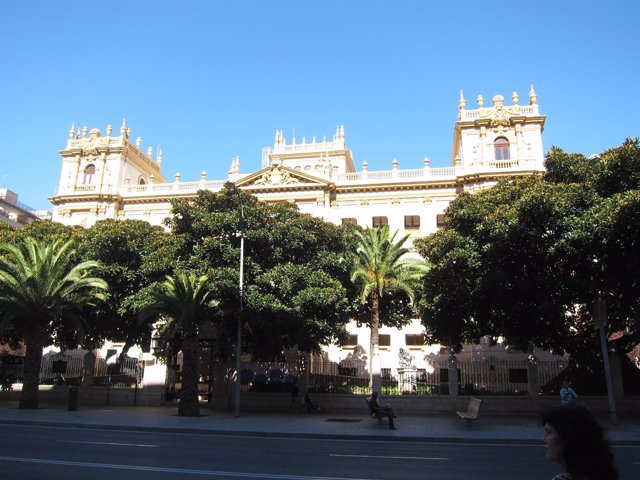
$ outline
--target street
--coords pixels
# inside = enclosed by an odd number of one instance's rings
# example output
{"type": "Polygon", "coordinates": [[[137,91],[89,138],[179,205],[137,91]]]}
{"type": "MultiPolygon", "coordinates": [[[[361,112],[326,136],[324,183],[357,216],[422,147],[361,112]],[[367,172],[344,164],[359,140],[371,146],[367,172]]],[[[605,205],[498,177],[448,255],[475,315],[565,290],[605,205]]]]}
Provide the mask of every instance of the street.
{"type": "MultiPolygon", "coordinates": [[[[57,427],[3,425],[1,435],[0,478],[85,480],[89,478],[97,480],[185,479],[203,477],[223,479],[227,478],[294,479],[445,479],[449,480],[511,478],[538,480],[551,478],[562,469],[546,460],[542,445],[494,445],[451,443],[422,443],[412,442],[255,437],[227,435],[207,435],[57,427]]],[[[622,479],[640,478],[640,446],[629,447],[616,447],[614,451],[622,479]]]]}

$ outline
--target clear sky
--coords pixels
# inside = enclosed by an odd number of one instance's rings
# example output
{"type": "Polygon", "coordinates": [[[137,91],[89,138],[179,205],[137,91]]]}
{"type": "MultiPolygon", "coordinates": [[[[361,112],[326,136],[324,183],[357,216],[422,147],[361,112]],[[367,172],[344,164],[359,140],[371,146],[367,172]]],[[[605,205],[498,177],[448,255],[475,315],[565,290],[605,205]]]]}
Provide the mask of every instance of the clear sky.
{"type": "Polygon", "coordinates": [[[163,173],[171,182],[178,171],[184,181],[196,181],[205,169],[210,180],[225,179],[233,156],[240,156],[242,174],[261,168],[261,147],[272,146],[275,129],[282,129],[289,142],[295,129],[296,139],[331,137],[338,125],[344,125],[347,145],[353,152],[357,170],[366,159],[370,170],[388,170],[396,158],[401,168],[421,168],[424,155],[430,157],[432,166],[449,166],[459,91],[464,90],[468,108],[475,108],[478,93],[487,101],[500,92],[509,105],[512,91],[519,92],[522,104],[527,104],[529,85],[534,84],[542,114],[548,115],[543,140],[546,151],[555,144],[569,151],[590,155],[621,144],[626,137],[640,135],[640,0],[451,1],[405,0],[208,0],[64,1],[0,0],[0,184],[18,193],[20,201],[38,209],[52,209],[47,199],[57,191],[61,161],[57,152],[65,146],[71,123],[103,131],[112,123],[115,136],[125,116],[133,137],[142,136],[142,149],[163,147],[163,173]]]}

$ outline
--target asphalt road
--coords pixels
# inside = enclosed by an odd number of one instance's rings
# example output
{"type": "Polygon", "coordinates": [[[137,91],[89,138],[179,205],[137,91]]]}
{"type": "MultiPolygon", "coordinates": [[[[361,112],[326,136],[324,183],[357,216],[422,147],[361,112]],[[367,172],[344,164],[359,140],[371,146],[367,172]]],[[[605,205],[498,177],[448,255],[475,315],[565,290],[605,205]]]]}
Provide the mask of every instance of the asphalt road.
{"type": "MultiPolygon", "coordinates": [[[[545,458],[542,445],[494,445],[447,443],[431,443],[284,438],[137,432],[133,431],[3,425],[0,435],[0,478],[32,480],[58,479],[73,480],[140,480],[145,479],[164,480],[200,478],[225,479],[353,479],[443,479],[452,480],[508,478],[522,480],[550,480],[560,469],[545,458]]],[[[622,479],[640,478],[640,447],[616,447],[615,452],[622,479]]]]}

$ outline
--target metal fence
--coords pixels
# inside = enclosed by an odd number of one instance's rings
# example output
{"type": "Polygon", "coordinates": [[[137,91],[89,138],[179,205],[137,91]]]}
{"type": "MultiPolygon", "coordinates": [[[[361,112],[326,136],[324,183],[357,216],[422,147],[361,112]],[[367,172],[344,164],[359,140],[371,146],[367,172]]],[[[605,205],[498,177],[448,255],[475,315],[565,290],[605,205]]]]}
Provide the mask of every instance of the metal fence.
{"type": "MultiPolygon", "coordinates": [[[[99,356],[96,360],[93,372],[93,384],[118,387],[133,387],[141,384],[143,373],[144,363],[135,358],[125,357],[121,363],[111,362],[99,356]]],[[[61,383],[79,385],[83,375],[83,365],[84,361],[82,357],[59,354],[42,357],[40,376],[40,384],[46,384],[61,383]]]]}
{"type": "MultiPolygon", "coordinates": [[[[489,360],[479,361],[458,362],[458,386],[460,394],[513,395],[527,394],[529,390],[529,373],[526,360],[520,361],[489,360]]],[[[383,394],[449,395],[449,366],[447,360],[435,360],[426,368],[381,368],[381,389],[383,394]]],[[[369,376],[366,364],[362,363],[356,364],[340,365],[334,362],[313,362],[309,370],[309,378],[307,387],[309,391],[327,393],[369,393],[368,384],[369,376]]],[[[542,386],[557,377],[569,365],[565,360],[537,362],[538,384],[542,386]]]]}

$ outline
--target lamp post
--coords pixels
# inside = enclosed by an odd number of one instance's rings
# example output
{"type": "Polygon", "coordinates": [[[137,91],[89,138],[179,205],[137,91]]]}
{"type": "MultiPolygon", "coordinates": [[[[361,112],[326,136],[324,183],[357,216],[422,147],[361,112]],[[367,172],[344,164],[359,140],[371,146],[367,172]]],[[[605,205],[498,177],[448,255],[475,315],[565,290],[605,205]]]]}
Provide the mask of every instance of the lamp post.
{"type": "Polygon", "coordinates": [[[608,352],[608,341],[605,328],[607,319],[606,312],[606,305],[602,296],[599,296],[595,303],[595,322],[599,333],[601,348],[603,359],[603,365],[607,390],[610,416],[612,424],[617,425],[618,421],[617,417],[610,366],[608,352]]]}
{"type": "Polygon", "coordinates": [[[240,211],[240,255],[239,278],[239,311],[237,320],[236,368],[235,394],[234,409],[236,418],[240,416],[240,404],[241,382],[241,366],[242,344],[242,329],[243,299],[244,248],[244,215],[242,199],[242,193],[236,188],[236,193],[238,194],[240,211]]]}

